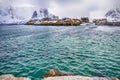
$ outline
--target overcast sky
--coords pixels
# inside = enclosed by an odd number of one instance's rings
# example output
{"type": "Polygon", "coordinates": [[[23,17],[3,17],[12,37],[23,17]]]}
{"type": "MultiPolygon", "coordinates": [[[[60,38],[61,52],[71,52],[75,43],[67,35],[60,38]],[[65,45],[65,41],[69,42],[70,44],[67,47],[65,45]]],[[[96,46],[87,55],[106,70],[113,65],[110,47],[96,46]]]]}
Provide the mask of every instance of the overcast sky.
{"type": "Polygon", "coordinates": [[[65,17],[79,18],[83,16],[94,17],[98,17],[96,18],[103,17],[106,11],[110,10],[110,9],[115,7],[119,7],[120,3],[120,0],[0,0],[0,6],[6,6],[13,5],[15,7],[21,7],[34,8],[38,9],[43,8],[48,8],[48,9],[50,12],[59,16],[62,17],[67,16],[65,17]]]}

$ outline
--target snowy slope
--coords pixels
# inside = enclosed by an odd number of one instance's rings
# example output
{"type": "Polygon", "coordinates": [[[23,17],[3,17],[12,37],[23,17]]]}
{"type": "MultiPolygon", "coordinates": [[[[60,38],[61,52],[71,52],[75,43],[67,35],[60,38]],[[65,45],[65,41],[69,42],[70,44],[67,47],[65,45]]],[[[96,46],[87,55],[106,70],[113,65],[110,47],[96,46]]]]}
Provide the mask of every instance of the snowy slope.
{"type": "Polygon", "coordinates": [[[1,7],[0,5],[0,24],[23,24],[30,20],[31,16],[33,13],[35,9],[30,7],[11,7],[13,6],[1,7]]]}
{"type": "Polygon", "coordinates": [[[0,11],[0,23],[3,24],[13,24],[19,22],[24,19],[23,17],[19,16],[18,17],[15,13],[15,9],[14,11],[13,7],[9,6],[11,7],[3,8],[5,9],[1,8],[0,11]]]}
{"type": "Polygon", "coordinates": [[[120,9],[118,8],[114,9],[112,9],[108,11],[105,15],[105,18],[106,16],[108,20],[114,22],[112,21],[116,22],[120,22],[120,9]]]}

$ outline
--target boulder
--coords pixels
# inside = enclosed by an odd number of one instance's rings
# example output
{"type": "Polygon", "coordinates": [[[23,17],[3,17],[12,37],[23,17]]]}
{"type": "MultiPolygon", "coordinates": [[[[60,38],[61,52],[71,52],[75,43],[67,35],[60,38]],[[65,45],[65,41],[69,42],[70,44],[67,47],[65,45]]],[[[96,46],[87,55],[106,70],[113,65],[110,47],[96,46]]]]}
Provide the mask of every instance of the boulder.
{"type": "Polygon", "coordinates": [[[8,74],[6,75],[2,75],[0,76],[0,80],[32,80],[28,78],[19,77],[19,78],[12,76],[14,75],[8,74]]]}
{"type": "Polygon", "coordinates": [[[64,73],[60,71],[55,69],[51,69],[44,77],[49,77],[62,76],[74,76],[79,74],[69,73],[64,73]]]}
{"type": "Polygon", "coordinates": [[[64,74],[61,74],[63,73],[58,70],[52,69],[45,75],[45,77],[49,77],[60,76],[64,76],[64,74]]]}

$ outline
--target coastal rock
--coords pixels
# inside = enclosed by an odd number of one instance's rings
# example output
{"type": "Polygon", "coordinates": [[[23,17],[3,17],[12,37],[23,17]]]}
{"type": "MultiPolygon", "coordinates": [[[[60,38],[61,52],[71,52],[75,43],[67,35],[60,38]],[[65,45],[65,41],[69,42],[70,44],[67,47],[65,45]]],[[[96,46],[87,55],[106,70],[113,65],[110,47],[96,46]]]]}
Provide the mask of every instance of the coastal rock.
{"type": "Polygon", "coordinates": [[[93,77],[83,76],[75,74],[63,73],[61,71],[53,69],[51,69],[45,76],[43,80],[120,80],[118,78],[104,77],[93,77]]]}
{"type": "Polygon", "coordinates": [[[0,80],[32,80],[28,78],[19,77],[19,78],[12,76],[14,75],[8,74],[6,75],[2,75],[0,76],[0,80]]]}
{"type": "Polygon", "coordinates": [[[81,76],[77,75],[79,76],[63,76],[49,77],[42,79],[45,80],[120,80],[118,78],[112,79],[113,78],[101,77],[93,77],[81,76]]]}
{"type": "Polygon", "coordinates": [[[90,21],[88,17],[83,17],[81,18],[82,22],[86,23],[90,23],[88,22],[90,21]]]}
{"type": "Polygon", "coordinates": [[[64,74],[61,74],[63,73],[58,70],[52,69],[45,75],[45,77],[49,77],[60,76],[64,76],[64,74]]]}
{"type": "Polygon", "coordinates": [[[44,78],[49,77],[64,76],[74,76],[79,74],[69,73],[64,73],[60,71],[55,69],[51,69],[44,77],[44,78]]]}
{"type": "Polygon", "coordinates": [[[73,19],[65,20],[61,20],[59,19],[54,21],[53,22],[51,18],[44,18],[41,20],[37,19],[35,20],[31,20],[26,23],[26,25],[39,25],[52,26],[78,26],[83,23],[82,22],[82,21],[78,19],[73,19]]]}

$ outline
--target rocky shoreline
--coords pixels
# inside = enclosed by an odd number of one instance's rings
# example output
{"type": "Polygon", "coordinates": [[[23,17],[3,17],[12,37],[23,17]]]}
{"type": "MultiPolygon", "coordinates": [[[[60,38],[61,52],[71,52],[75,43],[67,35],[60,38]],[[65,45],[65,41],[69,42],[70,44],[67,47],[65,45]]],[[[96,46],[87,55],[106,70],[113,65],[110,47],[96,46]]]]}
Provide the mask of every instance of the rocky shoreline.
{"type": "Polygon", "coordinates": [[[48,20],[44,21],[35,20],[31,20],[24,25],[35,25],[48,26],[77,26],[83,23],[82,22],[82,21],[78,19],[71,19],[67,20],[63,20],[51,21],[48,20]]]}
{"type": "Polygon", "coordinates": [[[0,80],[32,80],[30,78],[18,77],[13,76],[15,75],[9,74],[5,74],[7,75],[2,75],[0,76],[0,80]]]}
{"type": "Polygon", "coordinates": [[[106,19],[97,19],[93,20],[93,23],[96,25],[103,25],[116,26],[120,26],[120,22],[119,21],[117,22],[111,22],[106,19]]]}
{"type": "MultiPolygon", "coordinates": [[[[53,69],[51,69],[44,77],[42,80],[120,80],[118,78],[104,77],[91,77],[85,76],[81,76],[77,74],[65,73],[61,72],[61,71],[53,69]]],[[[2,75],[0,76],[0,80],[32,80],[30,78],[18,77],[16,77],[10,74],[6,74],[8,75],[2,75]]]]}

